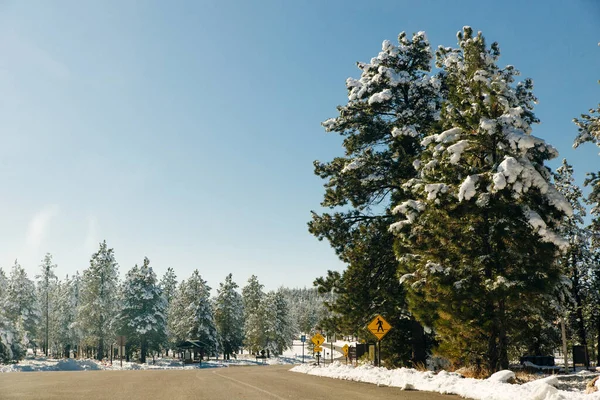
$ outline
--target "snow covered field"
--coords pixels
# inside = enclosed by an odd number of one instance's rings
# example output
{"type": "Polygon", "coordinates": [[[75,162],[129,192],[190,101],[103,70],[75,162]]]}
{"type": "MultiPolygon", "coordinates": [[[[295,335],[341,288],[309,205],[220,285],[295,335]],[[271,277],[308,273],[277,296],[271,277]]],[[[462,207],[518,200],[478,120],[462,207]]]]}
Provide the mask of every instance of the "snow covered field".
{"type": "Polygon", "coordinates": [[[551,376],[523,384],[509,384],[504,381],[514,375],[509,371],[501,371],[484,380],[465,378],[459,374],[442,371],[436,374],[430,371],[424,372],[405,368],[390,370],[365,365],[354,368],[337,362],[331,365],[319,367],[307,364],[294,367],[290,371],[325,377],[397,387],[408,390],[418,390],[436,392],[443,394],[454,394],[473,399],[490,400],[596,400],[600,399],[600,391],[593,394],[584,394],[585,383],[599,374],[587,373],[580,373],[575,375],[551,376]],[[578,385],[569,385],[573,381],[577,381],[578,385]]]}
{"type": "MultiPolygon", "coordinates": [[[[176,369],[218,368],[239,365],[255,365],[298,364],[302,363],[302,345],[301,341],[295,341],[293,347],[285,351],[281,356],[257,361],[254,356],[247,354],[237,355],[237,359],[232,359],[227,361],[210,359],[199,364],[192,364],[184,365],[181,361],[169,357],[158,358],[154,363],[150,357],[147,363],[143,364],[123,361],[122,366],[119,360],[113,360],[113,364],[90,359],[56,359],[41,357],[34,357],[30,353],[27,358],[16,364],[0,365],[0,373],[15,372],[60,371],[118,370],[176,369]]],[[[314,359],[305,345],[305,362],[312,362],[314,359]]]]}

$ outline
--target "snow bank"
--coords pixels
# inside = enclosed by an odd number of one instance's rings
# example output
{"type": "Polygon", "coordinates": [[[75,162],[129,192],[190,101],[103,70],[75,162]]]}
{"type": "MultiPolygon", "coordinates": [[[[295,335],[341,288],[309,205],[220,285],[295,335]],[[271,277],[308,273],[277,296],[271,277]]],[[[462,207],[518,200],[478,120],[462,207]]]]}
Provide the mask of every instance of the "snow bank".
{"type": "Polygon", "coordinates": [[[502,371],[485,380],[465,378],[458,374],[442,371],[436,374],[430,371],[424,372],[404,368],[392,370],[364,365],[356,368],[338,363],[325,367],[319,367],[306,364],[294,367],[291,371],[318,376],[397,387],[402,389],[428,391],[444,394],[454,394],[478,400],[600,400],[600,391],[590,395],[581,393],[559,390],[554,387],[558,382],[555,376],[531,382],[521,385],[507,383],[504,381],[515,376],[511,371],[502,371]]]}

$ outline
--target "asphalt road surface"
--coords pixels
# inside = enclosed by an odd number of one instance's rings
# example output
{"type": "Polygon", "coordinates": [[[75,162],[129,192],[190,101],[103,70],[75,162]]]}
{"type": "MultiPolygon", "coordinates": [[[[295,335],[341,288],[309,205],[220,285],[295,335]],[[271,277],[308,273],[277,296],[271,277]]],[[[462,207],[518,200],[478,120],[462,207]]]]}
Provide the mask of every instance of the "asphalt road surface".
{"type": "Polygon", "coordinates": [[[410,391],[402,391],[396,388],[310,376],[305,374],[289,372],[290,365],[278,366],[257,366],[201,369],[197,370],[155,370],[109,371],[43,372],[0,373],[0,399],[36,399],[85,400],[108,399],[146,400],[163,399],[173,400],[186,399],[236,400],[240,399],[249,400],[267,399],[272,400],[308,399],[313,400],[349,400],[360,399],[411,400],[459,400],[459,396],[449,396],[426,392],[410,391]]]}

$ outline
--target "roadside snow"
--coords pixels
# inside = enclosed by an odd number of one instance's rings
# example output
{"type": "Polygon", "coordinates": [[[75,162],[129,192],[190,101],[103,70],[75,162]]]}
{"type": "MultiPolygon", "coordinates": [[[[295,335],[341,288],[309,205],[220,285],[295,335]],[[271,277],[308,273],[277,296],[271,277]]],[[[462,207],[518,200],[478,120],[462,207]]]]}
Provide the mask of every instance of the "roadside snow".
{"type": "Polygon", "coordinates": [[[554,376],[526,383],[522,385],[505,383],[504,381],[515,375],[508,371],[502,371],[485,380],[480,380],[462,377],[460,374],[441,371],[437,374],[430,371],[424,372],[404,368],[392,370],[365,365],[357,367],[348,366],[337,362],[324,368],[306,364],[294,367],[291,371],[332,378],[370,383],[380,385],[398,387],[404,390],[417,390],[435,392],[443,394],[454,394],[477,400],[600,400],[600,392],[591,394],[556,389],[559,380],[554,376]]]}

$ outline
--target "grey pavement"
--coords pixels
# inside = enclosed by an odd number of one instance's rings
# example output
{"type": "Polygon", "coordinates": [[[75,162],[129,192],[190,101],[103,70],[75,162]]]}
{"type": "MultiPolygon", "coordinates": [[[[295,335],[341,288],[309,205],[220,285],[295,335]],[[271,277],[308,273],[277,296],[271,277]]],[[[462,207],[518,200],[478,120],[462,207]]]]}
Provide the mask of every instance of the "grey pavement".
{"type": "Polygon", "coordinates": [[[404,391],[394,388],[313,376],[299,373],[289,372],[290,365],[265,366],[256,366],[183,370],[84,371],[68,372],[38,372],[0,373],[0,400],[72,399],[83,400],[116,399],[138,400],[161,399],[175,400],[200,399],[223,400],[241,399],[248,400],[268,399],[283,400],[303,399],[336,400],[380,399],[399,400],[458,400],[459,396],[450,396],[426,392],[404,391]]]}

